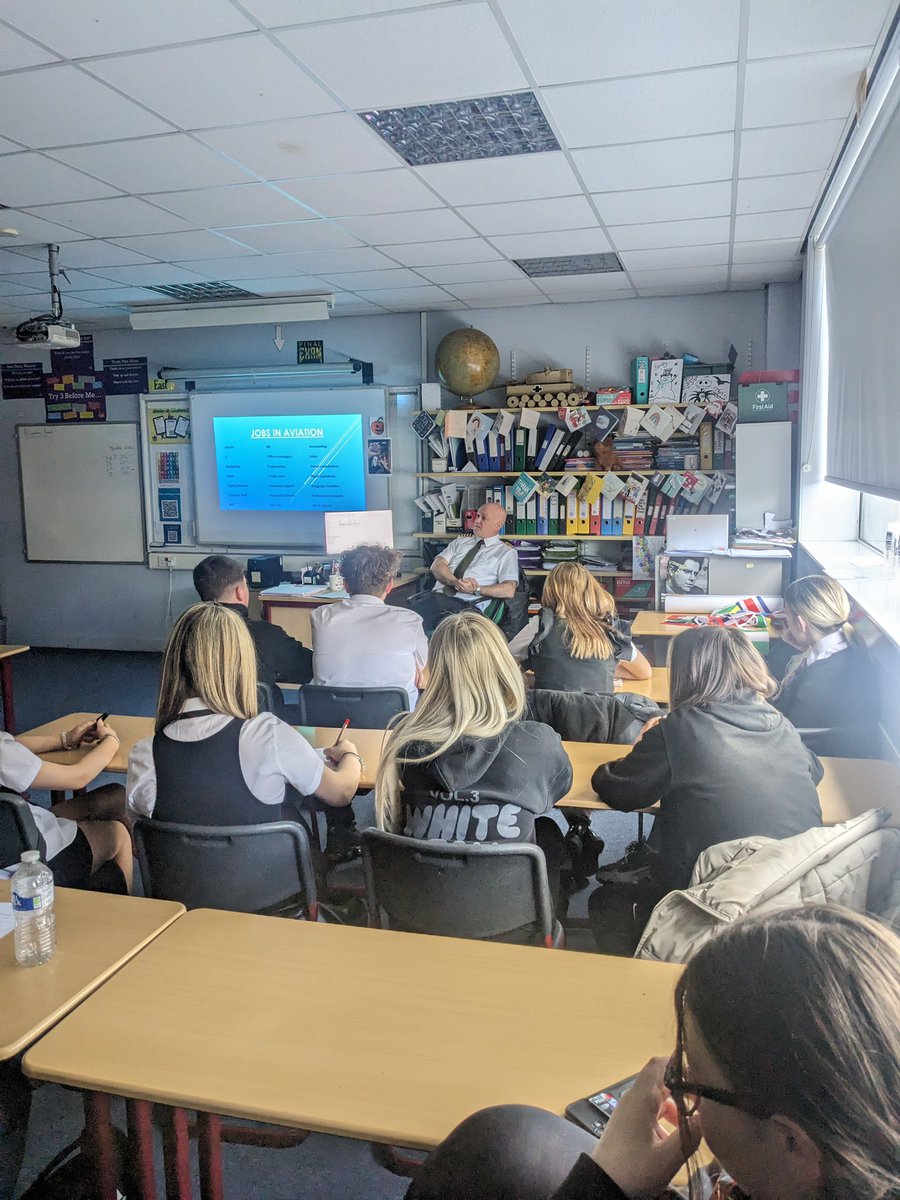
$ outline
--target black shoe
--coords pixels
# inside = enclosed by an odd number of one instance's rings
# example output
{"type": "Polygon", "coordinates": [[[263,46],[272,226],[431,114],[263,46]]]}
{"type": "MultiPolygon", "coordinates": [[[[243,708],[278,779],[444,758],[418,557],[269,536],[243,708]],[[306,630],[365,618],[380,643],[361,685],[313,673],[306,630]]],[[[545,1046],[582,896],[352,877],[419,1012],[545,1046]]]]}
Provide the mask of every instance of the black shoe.
{"type": "Polygon", "coordinates": [[[654,880],[654,866],[659,853],[652,849],[646,841],[634,841],[628,846],[622,859],[599,868],[596,873],[596,879],[602,883],[614,883],[618,884],[648,882],[654,880]]]}
{"type": "Polygon", "coordinates": [[[324,856],[329,867],[342,863],[353,861],[361,856],[361,839],[359,831],[355,826],[338,826],[329,826],[327,833],[327,838],[324,856]]]}

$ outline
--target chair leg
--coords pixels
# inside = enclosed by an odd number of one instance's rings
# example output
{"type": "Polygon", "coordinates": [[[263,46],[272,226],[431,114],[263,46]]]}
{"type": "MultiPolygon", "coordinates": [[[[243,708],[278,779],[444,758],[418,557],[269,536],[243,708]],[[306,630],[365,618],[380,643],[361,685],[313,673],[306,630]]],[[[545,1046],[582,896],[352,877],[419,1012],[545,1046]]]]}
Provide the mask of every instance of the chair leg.
{"type": "Polygon", "coordinates": [[[381,1167],[393,1174],[405,1178],[415,1179],[427,1157],[428,1152],[373,1142],[370,1146],[373,1159],[381,1167]]]}

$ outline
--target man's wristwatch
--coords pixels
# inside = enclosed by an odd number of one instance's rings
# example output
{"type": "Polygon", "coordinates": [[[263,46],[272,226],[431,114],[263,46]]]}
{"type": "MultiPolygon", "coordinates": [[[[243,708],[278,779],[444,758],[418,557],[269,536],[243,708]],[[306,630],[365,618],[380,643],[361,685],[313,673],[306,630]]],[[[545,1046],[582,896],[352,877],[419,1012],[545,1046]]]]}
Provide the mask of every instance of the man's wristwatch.
{"type": "Polygon", "coordinates": [[[471,594],[476,598],[480,598],[481,596],[481,592],[480,588],[476,588],[471,594]]]}

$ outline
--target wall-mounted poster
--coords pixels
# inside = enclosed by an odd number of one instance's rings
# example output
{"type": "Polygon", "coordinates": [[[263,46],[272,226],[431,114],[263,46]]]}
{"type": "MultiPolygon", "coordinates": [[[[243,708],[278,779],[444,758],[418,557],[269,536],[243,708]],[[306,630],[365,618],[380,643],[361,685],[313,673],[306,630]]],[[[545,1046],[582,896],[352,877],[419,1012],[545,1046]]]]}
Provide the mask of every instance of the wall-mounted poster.
{"type": "Polygon", "coordinates": [[[386,476],[392,474],[392,458],[391,439],[384,438],[380,439],[367,439],[367,461],[369,474],[386,476]]]}
{"type": "Polygon", "coordinates": [[[660,555],[658,559],[658,571],[660,595],[708,595],[709,559],[699,554],[686,553],[679,555],[660,555]]]}
{"type": "Polygon", "coordinates": [[[652,360],[650,373],[649,392],[649,404],[655,404],[678,403],[681,398],[683,365],[683,358],[660,358],[652,360]]]}

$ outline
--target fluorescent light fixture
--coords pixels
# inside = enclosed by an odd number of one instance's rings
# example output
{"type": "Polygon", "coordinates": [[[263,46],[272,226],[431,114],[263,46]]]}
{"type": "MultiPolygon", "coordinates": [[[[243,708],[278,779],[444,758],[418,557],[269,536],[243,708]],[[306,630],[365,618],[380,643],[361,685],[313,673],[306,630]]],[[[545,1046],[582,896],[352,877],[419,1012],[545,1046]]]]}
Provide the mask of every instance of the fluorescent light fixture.
{"type": "Polygon", "coordinates": [[[276,299],[260,301],[234,302],[212,305],[194,303],[189,305],[141,306],[132,310],[129,317],[132,329],[143,330],[231,326],[238,325],[322,321],[328,319],[330,310],[334,304],[334,295],[311,295],[302,298],[276,299]]]}
{"type": "Polygon", "coordinates": [[[615,253],[601,253],[545,257],[514,260],[516,265],[529,277],[535,278],[617,272],[623,272],[622,264],[615,253]]]}

